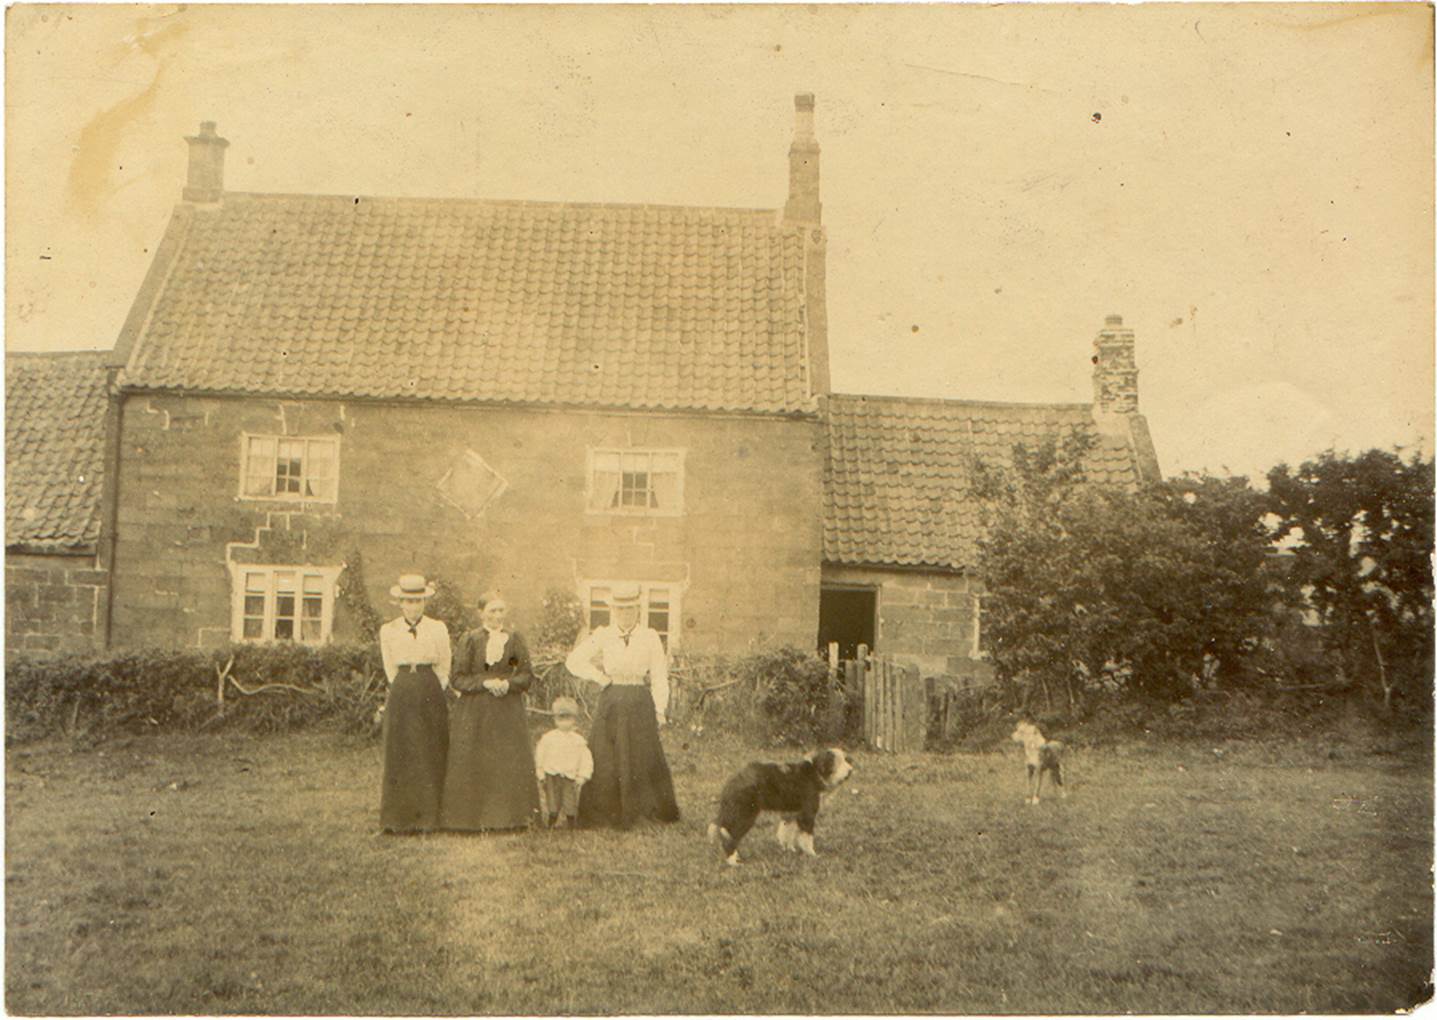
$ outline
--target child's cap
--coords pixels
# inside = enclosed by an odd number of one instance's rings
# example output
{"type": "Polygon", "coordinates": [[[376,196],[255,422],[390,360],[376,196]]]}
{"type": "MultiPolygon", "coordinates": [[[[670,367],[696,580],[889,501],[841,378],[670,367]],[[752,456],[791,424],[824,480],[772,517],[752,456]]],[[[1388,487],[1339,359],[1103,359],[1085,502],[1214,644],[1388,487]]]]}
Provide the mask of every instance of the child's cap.
{"type": "Polygon", "coordinates": [[[554,718],[567,717],[577,718],[579,714],[578,703],[571,697],[558,697],[553,702],[551,707],[554,718]]]}

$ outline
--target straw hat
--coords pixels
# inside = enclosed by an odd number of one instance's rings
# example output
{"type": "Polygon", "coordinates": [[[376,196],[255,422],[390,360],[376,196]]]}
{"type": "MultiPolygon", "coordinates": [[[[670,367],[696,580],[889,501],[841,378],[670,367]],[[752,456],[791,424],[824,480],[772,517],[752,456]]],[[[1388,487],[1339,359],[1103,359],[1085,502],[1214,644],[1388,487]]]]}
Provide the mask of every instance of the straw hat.
{"type": "Polygon", "coordinates": [[[638,606],[640,602],[640,587],[635,582],[615,585],[608,598],[608,603],[611,608],[619,608],[631,606],[638,606]]]}
{"type": "Polygon", "coordinates": [[[398,580],[398,584],[390,588],[390,595],[395,598],[428,598],[434,596],[436,592],[435,587],[421,574],[414,573],[401,575],[398,580]]]}

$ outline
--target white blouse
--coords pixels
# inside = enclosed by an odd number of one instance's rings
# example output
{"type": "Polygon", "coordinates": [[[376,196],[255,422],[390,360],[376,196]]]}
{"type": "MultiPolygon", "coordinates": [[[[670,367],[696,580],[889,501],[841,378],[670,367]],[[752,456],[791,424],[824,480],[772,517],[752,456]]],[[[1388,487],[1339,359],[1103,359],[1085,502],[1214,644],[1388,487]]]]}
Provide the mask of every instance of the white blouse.
{"type": "Polygon", "coordinates": [[[490,630],[486,628],[487,638],[485,649],[485,666],[491,666],[500,661],[509,638],[509,632],[502,630],[490,630]]]}
{"type": "Polygon", "coordinates": [[[606,686],[612,682],[624,683],[641,683],[646,674],[658,717],[666,717],[669,698],[669,689],[666,652],[657,631],[639,624],[626,635],[614,624],[595,629],[571,652],[566,661],[566,668],[575,675],[606,686]]]}
{"type": "Polygon", "coordinates": [[[384,668],[389,682],[393,682],[400,666],[431,664],[443,688],[449,686],[452,657],[452,651],[446,625],[441,621],[427,616],[421,617],[413,631],[407,621],[402,616],[382,625],[379,635],[384,668]]]}

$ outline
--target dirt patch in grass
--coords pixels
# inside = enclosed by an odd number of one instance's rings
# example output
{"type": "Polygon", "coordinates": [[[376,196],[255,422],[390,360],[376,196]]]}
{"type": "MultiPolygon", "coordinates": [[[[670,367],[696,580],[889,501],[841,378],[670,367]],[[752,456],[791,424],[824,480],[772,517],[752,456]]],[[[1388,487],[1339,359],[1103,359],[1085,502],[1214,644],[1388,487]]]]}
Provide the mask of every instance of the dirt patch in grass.
{"type": "Polygon", "coordinates": [[[1126,748],[1072,754],[1069,799],[1025,807],[1020,752],[888,757],[860,753],[856,776],[824,806],[815,861],[781,852],[765,822],[745,842],[748,865],[728,869],[702,835],[723,778],[756,752],[719,739],[673,738],[670,748],[683,821],[642,831],[382,838],[374,835],[378,748],[321,734],[265,738],[144,738],[77,753],[52,745],[7,752],[6,1006],[16,1013],[428,1014],[650,1012],[1018,1012],[1391,1011],[1423,1000],[1432,963],[1431,766],[1397,757],[1281,755],[1259,745],[1126,748]]]}

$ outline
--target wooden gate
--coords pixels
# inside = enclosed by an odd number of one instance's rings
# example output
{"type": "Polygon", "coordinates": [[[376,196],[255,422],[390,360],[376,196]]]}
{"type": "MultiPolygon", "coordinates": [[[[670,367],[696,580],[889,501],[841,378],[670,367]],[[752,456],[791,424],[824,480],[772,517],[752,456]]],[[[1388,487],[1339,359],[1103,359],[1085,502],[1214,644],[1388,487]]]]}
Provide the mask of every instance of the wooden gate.
{"type": "Polygon", "coordinates": [[[861,698],[863,709],[863,737],[869,746],[880,750],[896,752],[921,751],[925,742],[928,718],[926,686],[917,668],[900,664],[880,655],[869,656],[865,646],[859,646],[857,659],[842,662],[841,667],[847,689],[861,698]]]}

